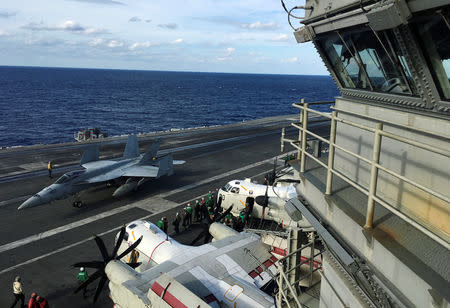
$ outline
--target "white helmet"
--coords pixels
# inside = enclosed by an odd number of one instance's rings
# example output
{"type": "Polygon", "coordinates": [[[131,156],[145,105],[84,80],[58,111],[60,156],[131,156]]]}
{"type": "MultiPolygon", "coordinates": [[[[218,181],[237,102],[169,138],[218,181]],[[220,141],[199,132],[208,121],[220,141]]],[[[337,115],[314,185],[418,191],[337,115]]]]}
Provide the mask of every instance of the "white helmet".
{"type": "Polygon", "coordinates": [[[85,270],[84,267],[81,267],[80,270],[80,272],[83,272],[85,270]]]}

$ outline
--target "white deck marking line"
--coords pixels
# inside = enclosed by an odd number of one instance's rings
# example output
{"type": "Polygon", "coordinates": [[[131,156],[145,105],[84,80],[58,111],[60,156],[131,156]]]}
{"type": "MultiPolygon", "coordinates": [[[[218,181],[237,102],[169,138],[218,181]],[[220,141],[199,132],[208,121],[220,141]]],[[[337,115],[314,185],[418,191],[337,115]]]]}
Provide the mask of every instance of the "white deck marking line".
{"type": "MultiPolygon", "coordinates": [[[[27,237],[4,245],[0,246],[0,253],[40,240],[69,230],[95,221],[101,219],[120,213],[136,206],[146,199],[126,205],[86,218],[75,222],[33,235],[27,237]]],[[[272,161],[275,157],[251,164],[247,166],[236,169],[198,182],[181,187],[177,189],[162,193],[152,197],[164,198],[171,195],[206,184],[211,182],[245,170],[253,168],[272,161]]]]}
{"type": "MultiPolygon", "coordinates": [[[[11,271],[22,266],[35,262],[55,254],[77,246],[86,242],[93,239],[93,236],[69,245],[62,247],[58,249],[37,257],[31,259],[21,263],[2,270],[0,271],[0,275],[11,271]]],[[[119,226],[96,235],[101,236],[108,234],[121,228],[121,226],[119,226]]],[[[191,199],[175,205],[175,207],[185,204],[194,200],[199,199],[205,195],[201,195],[191,199]]],[[[137,220],[144,220],[150,217],[160,214],[160,212],[156,212],[149,215],[136,219],[137,220]]],[[[251,177],[257,177],[271,170],[267,170],[257,174],[251,177]]]]}
{"type": "MultiPolygon", "coordinates": [[[[93,236],[88,238],[84,239],[75,243],[68,245],[52,251],[43,255],[36,257],[21,263],[2,270],[0,271],[0,275],[25,265],[30,264],[34,262],[63,251],[74,247],[84,243],[90,240],[93,240],[93,236]]],[[[191,199],[177,204],[170,208],[177,207],[197,199],[201,199],[200,198],[205,195],[200,195],[191,199]]],[[[101,233],[97,234],[97,236],[102,236],[108,234],[119,229],[123,226],[121,225],[114,228],[108,230],[101,233]]],[[[132,220],[144,220],[151,217],[159,214],[161,212],[157,212],[132,220]]]]}

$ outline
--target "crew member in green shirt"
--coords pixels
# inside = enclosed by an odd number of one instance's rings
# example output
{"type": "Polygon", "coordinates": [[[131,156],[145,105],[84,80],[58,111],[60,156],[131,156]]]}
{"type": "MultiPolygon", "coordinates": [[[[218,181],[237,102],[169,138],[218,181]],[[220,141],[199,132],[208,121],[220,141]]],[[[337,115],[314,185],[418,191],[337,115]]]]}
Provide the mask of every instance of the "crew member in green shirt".
{"type": "MultiPolygon", "coordinates": [[[[87,272],[83,266],[82,268],[81,266],[80,271],[77,276],[77,279],[80,285],[84,283],[88,278],[88,276],[87,272]]],[[[83,296],[85,299],[86,295],[87,285],[85,285],[82,290],[83,290],[83,296]]]]}

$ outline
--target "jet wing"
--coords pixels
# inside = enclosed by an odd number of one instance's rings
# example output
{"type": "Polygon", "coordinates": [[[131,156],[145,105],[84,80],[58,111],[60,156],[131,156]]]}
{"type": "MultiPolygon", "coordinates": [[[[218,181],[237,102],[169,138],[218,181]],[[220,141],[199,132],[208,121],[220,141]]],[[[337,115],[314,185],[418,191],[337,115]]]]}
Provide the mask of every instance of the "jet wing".
{"type": "Polygon", "coordinates": [[[82,182],[76,184],[98,183],[103,182],[115,179],[120,177],[123,176],[124,172],[122,169],[115,169],[117,170],[113,170],[88,179],[82,182]]]}
{"type": "Polygon", "coordinates": [[[107,160],[101,160],[97,161],[94,161],[83,164],[82,167],[86,168],[87,169],[101,168],[104,167],[111,166],[117,163],[117,161],[107,160]]]}
{"type": "Polygon", "coordinates": [[[157,177],[158,173],[159,167],[154,166],[142,165],[134,165],[124,170],[125,172],[121,175],[123,176],[136,177],[157,177]]]}

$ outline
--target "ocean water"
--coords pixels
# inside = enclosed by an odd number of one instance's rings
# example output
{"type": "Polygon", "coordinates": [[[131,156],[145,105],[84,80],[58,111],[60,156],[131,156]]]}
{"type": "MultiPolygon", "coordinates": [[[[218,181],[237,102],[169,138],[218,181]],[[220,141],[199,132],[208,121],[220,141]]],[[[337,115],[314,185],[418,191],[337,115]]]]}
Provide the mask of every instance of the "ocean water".
{"type": "MultiPolygon", "coordinates": [[[[59,68],[13,67],[0,67],[0,147],[67,142],[74,141],[72,134],[82,128],[98,127],[107,132],[109,136],[134,133],[160,131],[175,128],[186,128],[227,124],[271,116],[298,113],[298,110],[290,105],[304,97],[307,101],[321,101],[332,100],[339,93],[330,76],[274,75],[212,73],[149,71],[111,70],[59,68]]],[[[325,111],[329,108],[325,106],[316,106],[325,111]]]]}

